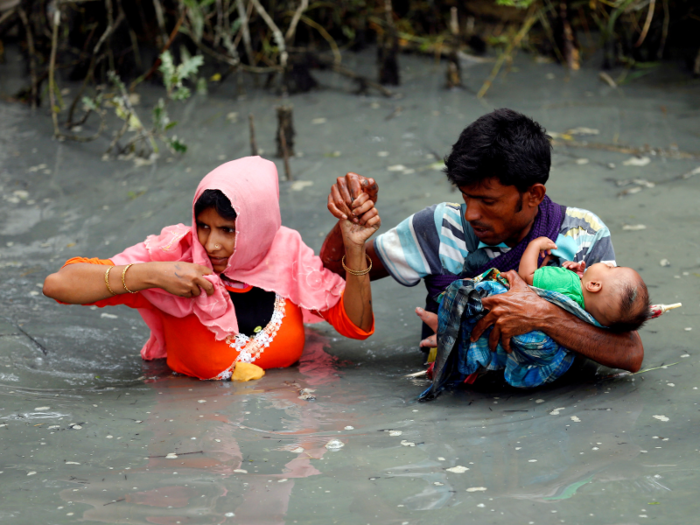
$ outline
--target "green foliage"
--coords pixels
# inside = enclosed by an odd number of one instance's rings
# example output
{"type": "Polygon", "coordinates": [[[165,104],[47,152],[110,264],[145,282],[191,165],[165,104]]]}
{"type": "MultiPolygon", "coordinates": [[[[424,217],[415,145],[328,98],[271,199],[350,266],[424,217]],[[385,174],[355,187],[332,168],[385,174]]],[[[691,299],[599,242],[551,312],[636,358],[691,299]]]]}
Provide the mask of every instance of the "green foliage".
{"type": "Polygon", "coordinates": [[[533,4],[535,0],[496,0],[496,4],[502,6],[515,7],[520,9],[524,9],[528,8],[533,4]]]}
{"type": "MultiPolygon", "coordinates": [[[[166,91],[166,98],[160,98],[151,111],[152,123],[150,128],[145,127],[131,103],[126,87],[117,74],[111,71],[108,75],[117,92],[111,102],[115,110],[115,114],[126,123],[125,129],[136,134],[129,142],[133,152],[138,144],[142,147],[142,153],[158,154],[159,149],[157,143],[158,139],[176,153],[186,153],[187,147],[183,141],[175,136],[168,136],[168,132],[176,126],[177,122],[171,120],[168,113],[168,102],[173,101],[183,101],[191,97],[191,90],[183,84],[186,80],[194,79],[203,61],[203,56],[191,56],[184,47],[181,52],[182,60],[181,64],[176,64],[171,53],[167,51],[160,56],[161,64],[159,69],[163,76],[163,80],[166,91]]],[[[98,102],[87,99],[84,103],[86,107],[91,109],[97,106],[98,102]]],[[[200,90],[203,80],[204,90],[206,90],[206,79],[199,79],[197,84],[200,90]]]]}

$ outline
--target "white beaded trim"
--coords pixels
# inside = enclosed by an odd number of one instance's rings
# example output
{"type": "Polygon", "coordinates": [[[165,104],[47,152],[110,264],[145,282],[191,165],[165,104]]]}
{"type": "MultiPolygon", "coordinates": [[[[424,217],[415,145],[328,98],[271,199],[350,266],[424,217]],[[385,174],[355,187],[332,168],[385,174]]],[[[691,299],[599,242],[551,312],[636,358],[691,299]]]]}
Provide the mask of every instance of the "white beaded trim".
{"type": "Polygon", "coordinates": [[[286,302],[284,298],[276,294],[273,313],[271,319],[264,329],[259,332],[252,338],[241,333],[229,336],[225,340],[227,344],[238,352],[238,356],[230,367],[216,376],[213,380],[227,380],[231,378],[233,369],[236,362],[252,363],[258,359],[273,340],[279,329],[285,316],[285,308],[286,302]]]}

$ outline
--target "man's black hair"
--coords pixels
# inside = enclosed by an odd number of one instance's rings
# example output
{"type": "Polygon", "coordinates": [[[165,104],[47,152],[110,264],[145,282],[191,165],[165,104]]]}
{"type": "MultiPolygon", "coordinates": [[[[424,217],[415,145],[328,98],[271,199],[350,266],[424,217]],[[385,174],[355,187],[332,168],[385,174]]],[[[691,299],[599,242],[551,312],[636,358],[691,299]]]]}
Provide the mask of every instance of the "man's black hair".
{"type": "Polygon", "coordinates": [[[648,290],[646,285],[640,277],[637,284],[626,282],[622,284],[621,297],[620,320],[610,325],[609,329],[614,332],[628,332],[637,330],[649,319],[650,313],[650,302],[648,290]]]}
{"type": "Polygon", "coordinates": [[[235,220],[237,217],[237,213],[233,208],[228,198],[219,190],[206,189],[194,204],[194,214],[195,218],[199,216],[200,213],[209,208],[214,208],[221,217],[230,220],[235,220]]]}
{"type": "Polygon", "coordinates": [[[545,129],[535,121],[522,114],[507,108],[502,108],[482,116],[464,129],[445,160],[447,177],[456,187],[468,186],[493,177],[497,178],[501,184],[508,186],[513,185],[522,193],[536,183],[544,183],[548,180],[551,163],[551,145],[545,129]]]}

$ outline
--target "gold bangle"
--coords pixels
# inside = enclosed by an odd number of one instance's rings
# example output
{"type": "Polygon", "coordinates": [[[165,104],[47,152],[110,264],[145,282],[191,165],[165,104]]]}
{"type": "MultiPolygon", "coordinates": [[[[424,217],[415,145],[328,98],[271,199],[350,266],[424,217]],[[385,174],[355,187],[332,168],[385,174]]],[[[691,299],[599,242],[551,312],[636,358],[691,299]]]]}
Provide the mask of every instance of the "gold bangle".
{"type": "Polygon", "coordinates": [[[109,278],[110,272],[113,268],[113,266],[109,266],[106,271],[105,276],[105,283],[108,290],[111,295],[113,296],[118,295],[112,289],[109,283],[109,278]]]}
{"type": "Polygon", "coordinates": [[[365,255],[369,264],[368,268],[364,270],[353,270],[349,268],[345,265],[345,255],[342,257],[341,262],[342,265],[345,270],[352,275],[357,276],[362,276],[367,274],[371,271],[372,267],[372,260],[366,252],[365,255]]]}
{"type": "Polygon", "coordinates": [[[137,293],[136,291],[132,291],[127,288],[125,281],[125,276],[127,271],[132,265],[133,264],[127,264],[122,272],[122,282],[124,290],[132,294],[137,293]]]}

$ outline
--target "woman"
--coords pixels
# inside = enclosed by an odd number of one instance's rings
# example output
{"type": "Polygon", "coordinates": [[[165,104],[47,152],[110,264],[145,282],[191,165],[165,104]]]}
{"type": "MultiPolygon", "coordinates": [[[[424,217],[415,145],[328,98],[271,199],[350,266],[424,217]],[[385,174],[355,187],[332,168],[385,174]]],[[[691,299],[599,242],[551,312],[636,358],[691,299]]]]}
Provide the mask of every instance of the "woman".
{"type": "Polygon", "coordinates": [[[281,226],[277,169],[274,164],[259,157],[247,157],[221,165],[201,181],[194,196],[192,226],[178,225],[165,227],[159,236],[152,236],[108,260],[73,258],[56,273],[48,276],[44,284],[44,294],[62,303],[104,306],[121,304],[137,308],[152,332],[141,353],[144,360],[167,357],[168,366],[176,372],[202,379],[230,379],[237,363],[252,363],[264,369],[289,366],[298,361],[304,346],[303,322],[326,319],[343,335],[362,340],[373,333],[374,326],[365,242],[380,226],[380,218],[372,202],[364,193],[353,204],[358,221],[341,220],[345,250],[346,281],[324,268],[320,260],[295,231],[281,226]]]}

